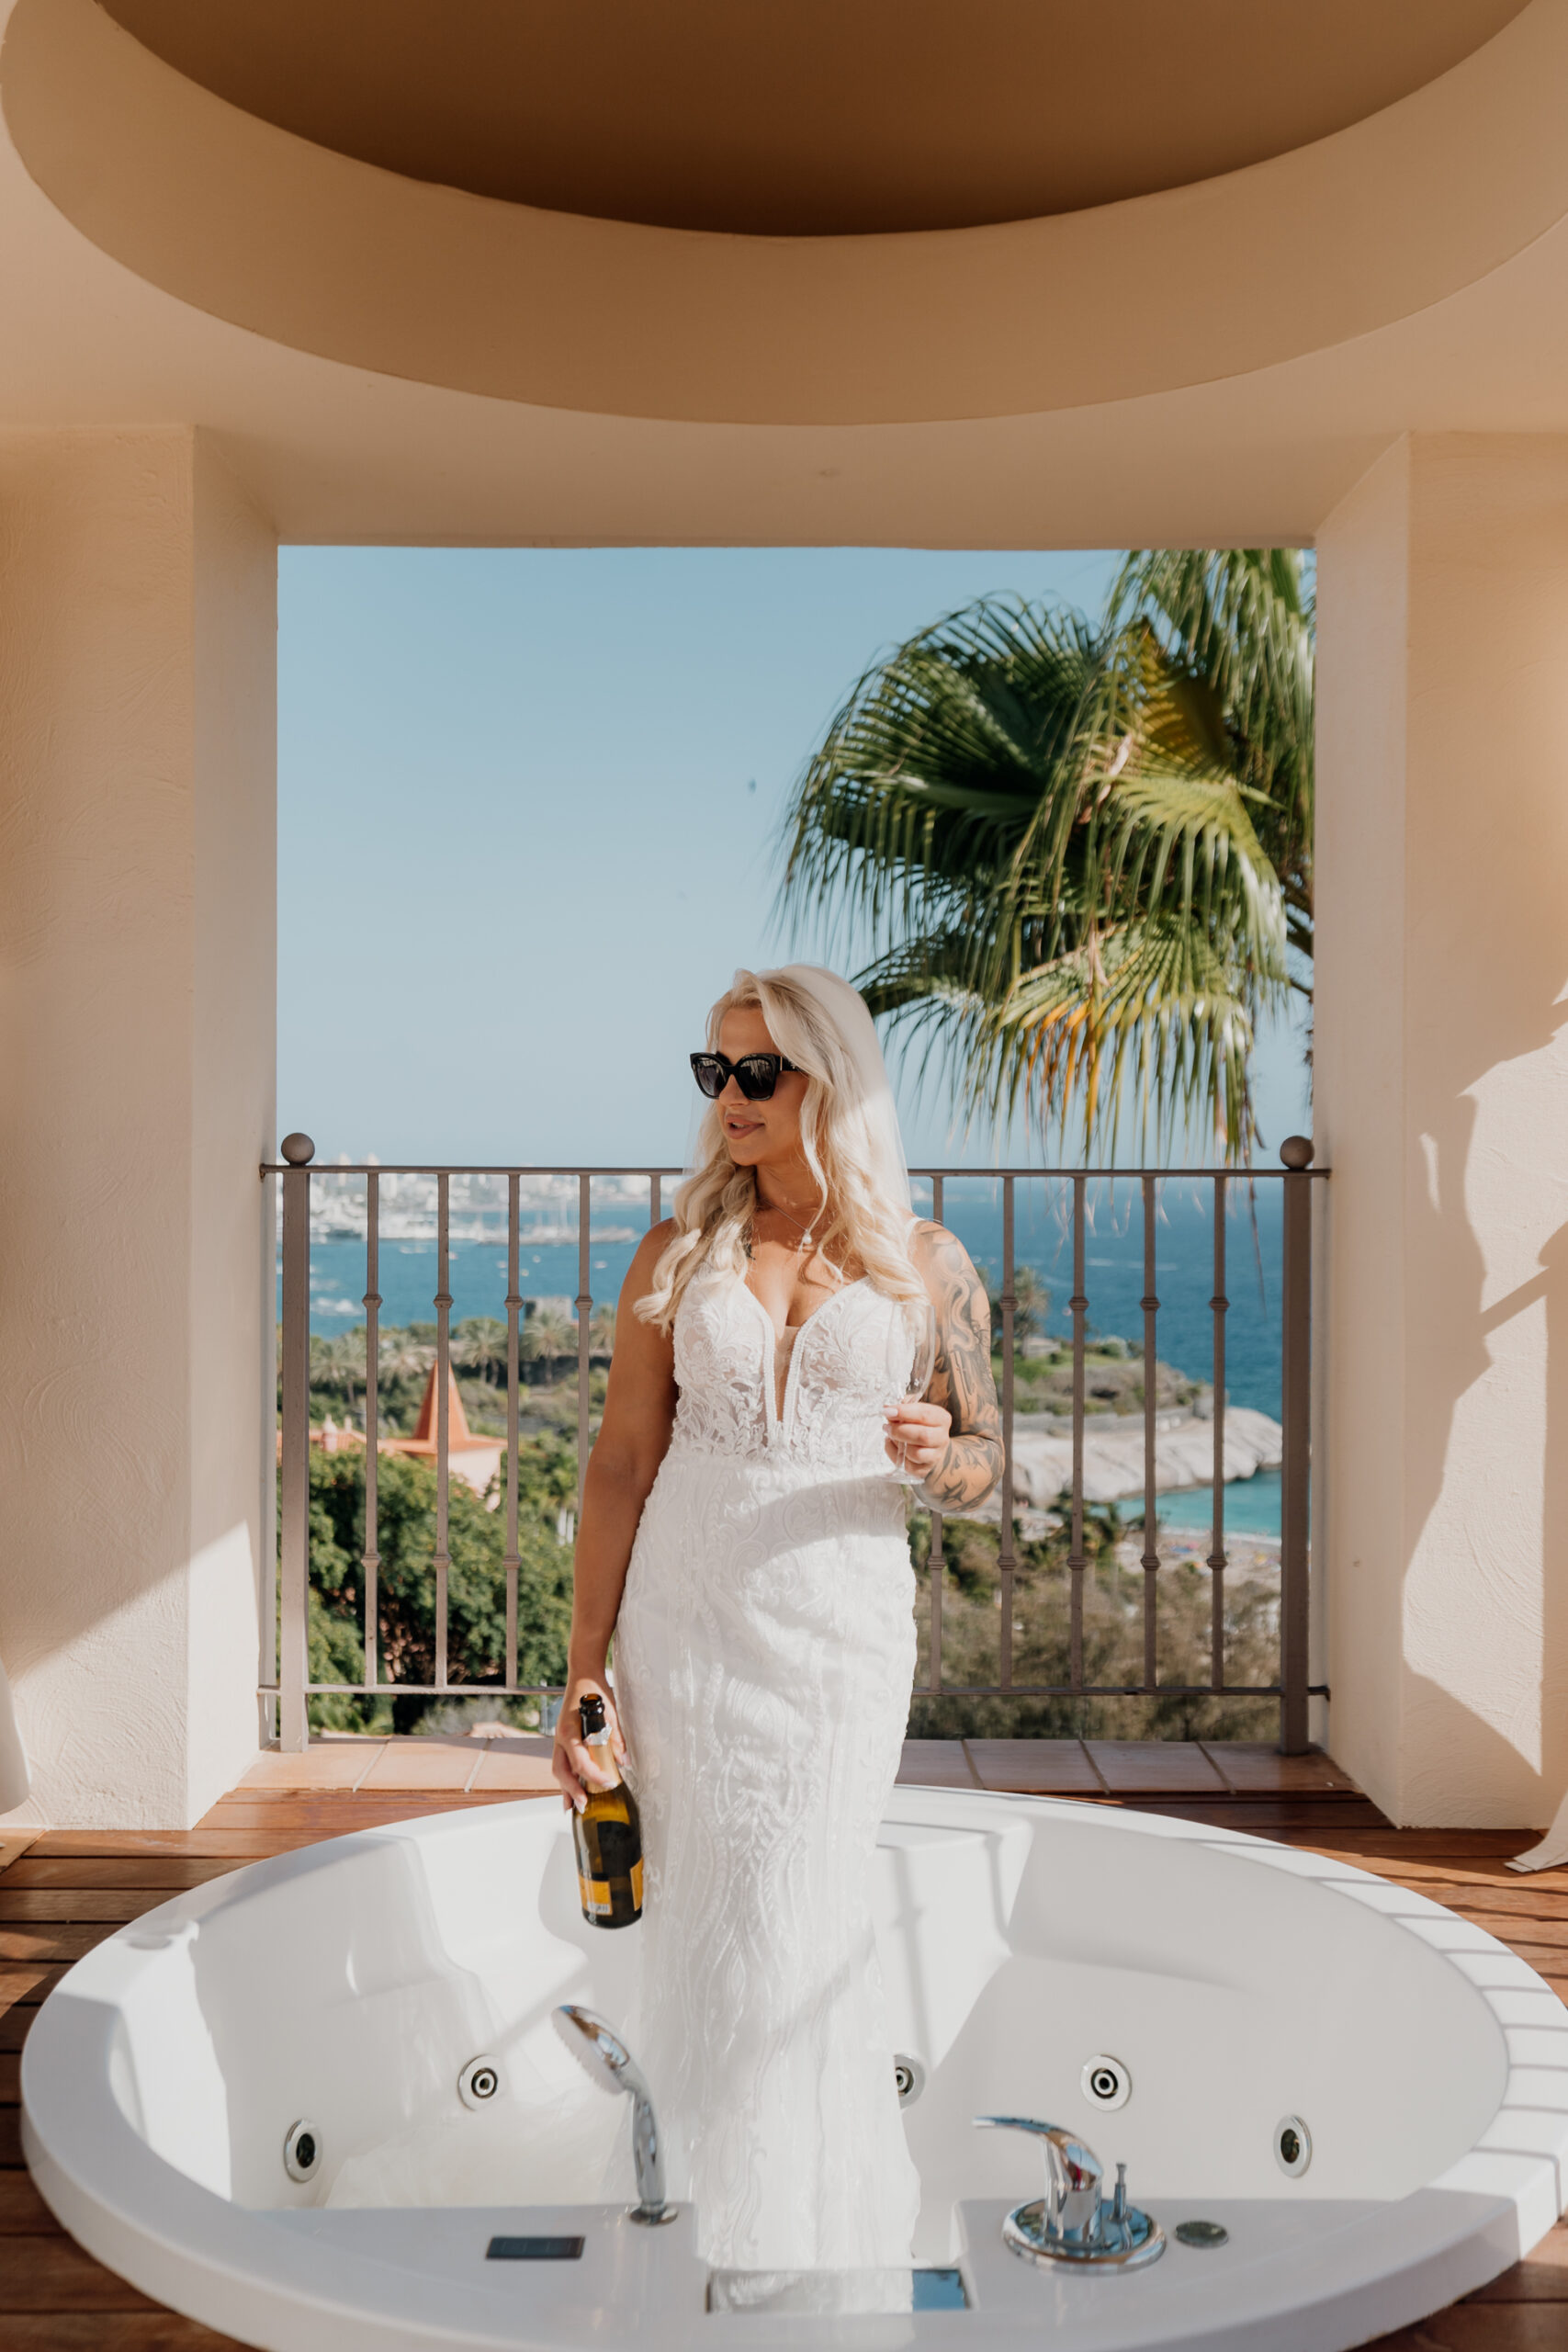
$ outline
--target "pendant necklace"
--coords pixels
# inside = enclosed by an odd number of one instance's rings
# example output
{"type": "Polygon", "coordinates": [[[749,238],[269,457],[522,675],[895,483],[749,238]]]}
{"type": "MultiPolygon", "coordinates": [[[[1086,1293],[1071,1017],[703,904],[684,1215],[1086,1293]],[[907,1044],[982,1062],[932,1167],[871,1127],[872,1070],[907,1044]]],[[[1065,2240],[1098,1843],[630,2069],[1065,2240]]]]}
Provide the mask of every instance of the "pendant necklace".
{"type": "MultiPolygon", "coordinates": [[[[770,1212],[783,1215],[796,1227],[801,1237],[794,1246],[797,1253],[808,1253],[815,1246],[814,1219],[805,1224],[789,1210],[781,1207],[770,1212]]],[[[751,1244],[747,1242],[747,1257],[753,1255],[751,1244]]]]}

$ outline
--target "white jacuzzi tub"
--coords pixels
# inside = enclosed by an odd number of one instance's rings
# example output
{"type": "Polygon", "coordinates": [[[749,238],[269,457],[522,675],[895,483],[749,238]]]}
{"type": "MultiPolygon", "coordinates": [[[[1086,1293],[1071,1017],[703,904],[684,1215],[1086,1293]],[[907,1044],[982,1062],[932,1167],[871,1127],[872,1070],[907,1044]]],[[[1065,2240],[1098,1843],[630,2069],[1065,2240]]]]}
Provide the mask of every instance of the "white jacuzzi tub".
{"type": "MultiPolygon", "coordinates": [[[[563,2142],[529,2133],[536,2105],[571,2066],[548,2024],[554,2004],[577,1999],[618,2021],[629,2015],[640,1939],[588,1929],[578,1913],[566,1816],[552,1802],[479,1808],[361,1833],[251,1867],[177,1898],[112,1937],[71,1971],[42,2007],[23,2055],[24,2148],[47,2202],[85,2246],[146,2292],[249,2344],[297,2352],[387,2352],[392,2346],[814,2345],[1111,2348],[1173,2345],[1331,2352],[1429,2312],[1496,2275],[1553,2224],[1568,2152],[1568,2014],[1536,1974],[1482,1930],[1372,1876],[1263,1841],[1162,1818],[1046,1801],[901,1788],[883,1828],[875,1901],[897,2047],[920,2060],[927,2081],[905,2119],[925,2189],[918,2259],[959,2268],[969,2308],[849,2319],[709,2312],[691,2213],[649,2231],[561,2177],[563,2142]],[[1072,2126],[1166,2228],[1200,2217],[1230,2233],[1215,2250],[1175,2243],[1146,2270],[1110,2275],[1032,2267],[1001,2245],[1004,2212],[1042,2188],[1035,2143],[970,2128],[981,2111],[1032,2115],[1072,2126]],[[349,2182],[395,2181],[438,2169],[469,2202],[346,2208],[324,2201],[349,2182]],[[581,2236],[577,2260],[488,2261],[492,2236],[581,2236]],[[1098,2110],[1082,2083],[1086,2060],[1106,2053],[1130,2073],[1131,2097],[1098,2110]],[[299,2185],[284,2169],[285,2138],[303,2117],[317,2134],[317,2177],[299,2185]],[[1287,2116],[1308,2127],[1312,2160],[1297,2178],[1280,2171],[1275,2137],[1287,2116]],[[497,2061],[500,2091],[470,2113],[457,2077],[481,2053],[497,2061]]],[[[626,2102],[603,2100],[605,2117],[626,2131],[626,2102]]]]}

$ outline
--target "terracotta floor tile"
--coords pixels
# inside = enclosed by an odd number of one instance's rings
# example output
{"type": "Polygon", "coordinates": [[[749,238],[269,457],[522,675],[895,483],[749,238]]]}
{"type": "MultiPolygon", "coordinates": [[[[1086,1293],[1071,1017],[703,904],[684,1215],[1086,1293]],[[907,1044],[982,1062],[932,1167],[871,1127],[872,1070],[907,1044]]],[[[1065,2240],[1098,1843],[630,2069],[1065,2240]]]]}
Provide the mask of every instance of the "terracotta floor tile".
{"type": "Polygon", "coordinates": [[[398,1790],[418,1791],[465,1790],[482,1758],[482,1746],[477,1741],[450,1746],[438,1740],[412,1739],[389,1741],[358,1785],[367,1795],[398,1790]]]}
{"type": "Polygon", "coordinates": [[[904,1743],[902,1761],[897,1776],[898,1784],[975,1789],[980,1784],[965,1754],[964,1742],[953,1740],[908,1740],[904,1743]]]}
{"type": "Polygon", "coordinates": [[[524,1793],[551,1793],[557,1789],[550,1770],[551,1741],[540,1740],[486,1743],[471,1787],[475,1792],[504,1790],[524,1793]]]}
{"type": "Polygon", "coordinates": [[[977,1779],[987,1790],[1036,1794],[1100,1795],[1105,1788],[1081,1741],[1074,1739],[969,1739],[964,1743],[977,1779]]]}
{"type": "Polygon", "coordinates": [[[302,1753],[288,1754],[272,1750],[259,1755],[238,1784],[242,1791],[277,1789],[355,1789],[380,1757],[388,1742],[368,1740],[313,1744],[302,1753]]]}
{"type": "Polygon", "coordinates": [[[1109,1792],[1124,1794],[1224,1794],[1226,1784],[1198,1742],[1156,1741],[1087,1741],[1086,1750],[1109,1792]]]}
{"type": "Polygon", "coordinates": [[[1320,1750],[1299,1756],[1284,1756],[1269,1742],[1199,1742],[1205,1757],[1217,1770],[1227,1786],[1237,1792],[1267,1794],[1335,1791],[1359,1794],[1349,1776],[1320,1750]]]}

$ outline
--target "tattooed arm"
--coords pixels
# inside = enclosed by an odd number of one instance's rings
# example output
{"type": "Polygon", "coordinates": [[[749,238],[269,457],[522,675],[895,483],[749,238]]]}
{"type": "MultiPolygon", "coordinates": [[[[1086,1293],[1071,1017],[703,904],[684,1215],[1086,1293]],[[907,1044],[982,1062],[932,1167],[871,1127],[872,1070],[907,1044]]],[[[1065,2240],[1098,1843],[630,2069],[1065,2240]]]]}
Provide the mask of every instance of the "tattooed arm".
{"type": "Polygon", "coordinates": [[[888,1420],[889,1454],[922,1475],[921,1496],[932,1510],[959,1514],[982,1503],[999,1481],[1003,1460],[999,1413],[992,1372],[990,1309],[986,1289],[961,1242],[942,1226],[922,1222],[914,1237],[913,1256],[931,1302],[935,1321],[935,1370],[924,1400],[906,1402],[888,1420]]]}

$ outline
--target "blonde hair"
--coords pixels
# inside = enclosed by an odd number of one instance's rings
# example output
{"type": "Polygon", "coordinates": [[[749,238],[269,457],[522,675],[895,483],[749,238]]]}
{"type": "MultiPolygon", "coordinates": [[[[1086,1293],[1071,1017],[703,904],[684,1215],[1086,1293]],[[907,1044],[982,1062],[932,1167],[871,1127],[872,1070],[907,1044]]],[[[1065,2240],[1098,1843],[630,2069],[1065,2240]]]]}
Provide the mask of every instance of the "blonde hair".
{"type": "MultiPolygon", "coordinates": [[[[716,1050],[723,1019],[731,1011],[759,1008],[777,1049],[808,1079],[800,1115],[803,1151],[823,1204],[833,1212],[817,1245],[843,1279],[833,1250],[859,1261],[875,1289],[912,1308],[928,1298],[909,1252],[910,1213],[889,1193],[862,1059],[823,996],[787,969],[756,973],[742,968],[708,1014],[707,1043],[716,1050]]],[[[652,1289],[635,1305],[637,1317],[666,1331],[672,1328],[681,1299],[701,1269],[709,1267],[744,1277],[746,1240],[757,1204],[755,1173],[730,1159],[716,1103],[702,1118],[694,1172],[679,1186],[673,1207],[674,1234],[655,1264],[652,1289]]],[[[879,1068],[869,1015],[846,984],[824,973],[864,1022],[879,1068]]]]}

